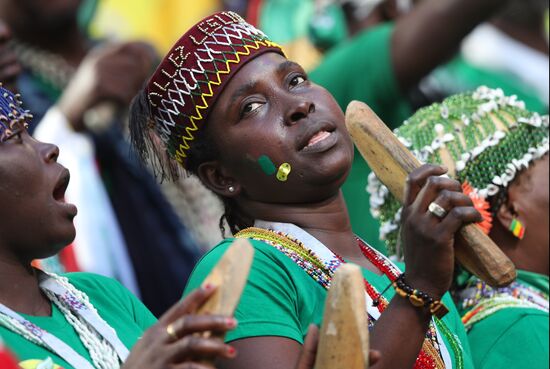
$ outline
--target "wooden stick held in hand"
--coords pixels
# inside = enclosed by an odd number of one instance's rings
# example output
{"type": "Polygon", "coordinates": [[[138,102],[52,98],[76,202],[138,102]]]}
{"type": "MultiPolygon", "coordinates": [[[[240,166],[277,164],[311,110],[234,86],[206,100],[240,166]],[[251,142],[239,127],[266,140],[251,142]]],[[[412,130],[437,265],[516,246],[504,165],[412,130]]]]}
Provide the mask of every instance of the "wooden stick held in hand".
{"type": "MultiPolygon", "coordinates": [[[[354,100],[348,106],[346,112],[346,126],[356,146],[371,168],[380,180],[401,203],[403,198],[406,179],[409,173],[422,165],[380,119],[366,104],[354,100]]],[[[478,277],[494,287],[509,285],[516,277],[515,267],[511,261],[498,247],[493,241],[476,226],[472,224],[462,228],[458,237],[455,252],[457,260],[468,270],[478,277]]]]}
{"type": "Polygon", "coordinates": [[[214,268],[203,282],[203,286],[209,284],[216,286],[217,289],[209,300],[199,309],[198,314],[211,314],[232,316],[237,306],[247,281],[253,259],[254,249],[248,240],[244,239],[237,239],[227,250],[214,268]]]}
{"type": "Polygon", "coordinates": [[[365,311],[365,297],[363,276],[359,267],[351,264],[344,264],[337,269],[334,275],[325,305],[325,310],[314,369],[367,369],[369,351],[367,315],[365,311]]]}
{"type": "MultiPolygon", "coordinates": [[[[246,284],[253,260],[254,253],[254,249],[248,240],[244,239],[237,239],[227,250],[223,256],[207,277],[202,284],[204,286],[208,284],[216,286],[216,290],[210,298],[197,312],[198,315],[207,315],[205,314],[232,316],[238,304],[246,284]]],[[[211,332],[206,332],[202,335],[206,338],[214,336],[224,339],[225,335],[215,334],[211,332]]],[[[204,364],[214,364],[214,360],[203,361],[204,364]]]]}

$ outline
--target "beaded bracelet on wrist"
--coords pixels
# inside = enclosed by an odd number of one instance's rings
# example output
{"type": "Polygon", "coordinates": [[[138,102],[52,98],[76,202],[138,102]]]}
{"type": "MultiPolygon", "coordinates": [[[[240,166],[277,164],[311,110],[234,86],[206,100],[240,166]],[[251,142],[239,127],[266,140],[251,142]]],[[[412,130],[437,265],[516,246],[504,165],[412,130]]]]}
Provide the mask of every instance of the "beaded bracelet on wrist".
{"type": "Polygon", "coordinates": [[[392,284],[397,294],[403,298],[407,298],[412,305],[419,308],[427,307],[432,315],[434,315],[440,319],[449,312],[448,308],[439,300],[436,300],[426,293],[413,288],[405,282],[405,274],[401,274],[392,284]]]}

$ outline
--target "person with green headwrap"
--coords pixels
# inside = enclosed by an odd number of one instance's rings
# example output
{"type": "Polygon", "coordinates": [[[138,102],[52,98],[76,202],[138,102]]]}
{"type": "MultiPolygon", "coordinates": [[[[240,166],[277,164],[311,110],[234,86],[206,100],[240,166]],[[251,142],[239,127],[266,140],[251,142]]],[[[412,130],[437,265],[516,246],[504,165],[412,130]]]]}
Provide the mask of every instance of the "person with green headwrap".
{"type": "MultiPolygon", "coordinates": [[[[514,263],[518,271],[517,280],[507,287],[494,289],[475,277],[463,272],[456,277],[454,294],[466,328],[476,368],[484,369],[515,368],[548,368],[549,300],[549,231],[548,227],[549,213],[549,117],[525,110],[524,104],[514,96],[508,97],[501,91],[480,87],[475,92],[449,97],[441,103],[421,109],[394,131],[400,140],[423,162],[444,164],[449,170],[448,174],[462,183],[463,191],[468,194],[484,219],[479,225],[495,242],[514,263]]],[[[373,174],[369,179],[369,190],[371,197],[371,213],[381,220],[380,233],[392,254],[399,258],[402,253],[399,233],[400,205],[373,174]]],[[[446,211],[446,203],[437,204],[446,211]]]]}

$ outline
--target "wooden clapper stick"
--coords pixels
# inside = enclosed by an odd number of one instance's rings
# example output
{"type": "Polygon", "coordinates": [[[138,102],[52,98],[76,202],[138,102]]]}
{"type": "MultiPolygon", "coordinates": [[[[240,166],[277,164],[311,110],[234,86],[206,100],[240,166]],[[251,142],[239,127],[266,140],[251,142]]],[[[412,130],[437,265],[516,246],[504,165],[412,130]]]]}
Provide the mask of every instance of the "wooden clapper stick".
{"type": "MultiPolygon", "coordinates": [[[[371,168],[380,180],[402,204],[406,178],[410,172],[422,165],[413,155],[397,138],[371,109],[365,104],[354,100],[348,106],[346,113],[346,126],[356,146],[371,168]]],[[[494,287],[509,285],[515,278],[516,274],[514,265],[506,255],[500,250],[496,244],[475,225],[467,225],[461,229],[455,249],[456,258],[463,266],[478,277],[494,287]]]]}
{"type": "Polygon", "coordinates": [[[351,264],[342,264],[335,273],[325,303],[325,311],[321,329],[315,365],[315,369],[368,369],[369,337],[363,276],[359,267],[351,264]]]}
{"type": "MultiPolygon", "coordinates": [[[[210,298],[197,312],[198,315],[210,314],[215,315],[233,316],[235,310],[238,304],[247,281],[254,255],[254,249],[248,240],[244,239],[236,239],[203,282],[203,286],[210,284],[216,286],[216,290],[210,298]]],[[[212,336],[212,332],[207,332],[202,336],[207,337],[212,336]]],[[[215,335],[223,339],[224,335],[215,335]]]]}

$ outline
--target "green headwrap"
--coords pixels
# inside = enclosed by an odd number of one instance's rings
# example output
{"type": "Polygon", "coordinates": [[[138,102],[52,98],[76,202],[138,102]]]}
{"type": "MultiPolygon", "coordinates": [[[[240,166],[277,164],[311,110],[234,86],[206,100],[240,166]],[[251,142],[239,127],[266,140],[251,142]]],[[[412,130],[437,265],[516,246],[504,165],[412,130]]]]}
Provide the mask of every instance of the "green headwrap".
{"type": "MultiPolygon", "coordinates": [[[[475,92],[451,96],[442,102],[419,110],[399,128],[394,131],[401,142],[405,144],[421,162],[445,165],[449,170],[449,175],[462,183],[464,189],[472,198],[477,209],[482,213],[484,220],[480,225],[488,234],[492,224],[492,214],[496,205],[494,199],[506,189],[518,172],[528,167],[530,163],[546,154],[549,148],[549,117],[530,112],[525,109],[523,102],[517,100],[516,96],[505,97],[502,90],[480,87],[475,92]]],[[[397,200],[372,173],[366,190],[370,193],[371,211],[372,215],[381,220],[380,238],[386,241],[390,254],[400,254],[397,246],[400,220],[401,206],[397,200]]]]}

